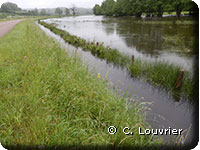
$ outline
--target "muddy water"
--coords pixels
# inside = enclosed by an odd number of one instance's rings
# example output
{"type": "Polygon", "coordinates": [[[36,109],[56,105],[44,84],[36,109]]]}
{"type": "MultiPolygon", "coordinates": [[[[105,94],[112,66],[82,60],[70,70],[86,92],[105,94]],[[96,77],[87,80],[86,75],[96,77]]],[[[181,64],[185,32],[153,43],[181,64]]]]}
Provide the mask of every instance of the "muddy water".
{"type": "MultiPolygon", "coordinates": [[[[131,78],[126,70],[122,68],[116,67],[111,64],[107,64],[105,60],[101,60],[97,58],[90,54],[90,52],[85,52],[80,49],[81,48],[77,49],[71,46],[66,43],[58,36],[51,32],[47,29],[41,26],[40,26],[46,33],[47,35],[51,36],[57,40],[61,45],[65,49],[72,53],[77,52],[79,56],[82,60],[85,65],[88,66],[89,70],[95,74],[100,73],[102,77],[107,77],[109,86],[116,89],[120,95],[123,95],[127,89],[131,93],[134,100],[138,100],[140,102],[148,102],[144,104],[148,109],[146,112],[146,121],[155,129],[164,128],[168,129],[169,127],[179,129],[184,129],[184,138],[188,134],[186,141],[183,141],[185,144],[190,143],[194,136],[193,119],[194,114],[194,110],[193,106],[188,103],[183,97],[177,100],[168,92],[162,89],[153,86],[143,81],[137,79],[131,78]]],[[[72,21],[70,22],[71,19],[69,19],[69,23],[65,22],[65,27],[67,31],[71,31],[75,28],[79,30],[80,26],[72,21]],[[66,28],[68,23],[73,25],[73,27],[66,28]]],[[[169,144],[169,143],[173,144],[177,142],[177,140],[175,140],[176,136],[162,136],[165,142],[169,144]]],[[[187,56],[188,64],[192,62],[192,57],[188,57],[187,56]]],[[[179,58],[184,60],[184,57],[178,56],[179,58]]],[[[98,29],[99,22],[96,24],[98,29]]],[[[169,52],[164,51],[165,54],[169,52]]],[[[107,45],[108,43],[112,41],[108,41],[107,45]]],[[[190,55],[192,56],[192,51],[190,55]]],[[[137,53],[140,55],[140,52],[137,53]]]]}

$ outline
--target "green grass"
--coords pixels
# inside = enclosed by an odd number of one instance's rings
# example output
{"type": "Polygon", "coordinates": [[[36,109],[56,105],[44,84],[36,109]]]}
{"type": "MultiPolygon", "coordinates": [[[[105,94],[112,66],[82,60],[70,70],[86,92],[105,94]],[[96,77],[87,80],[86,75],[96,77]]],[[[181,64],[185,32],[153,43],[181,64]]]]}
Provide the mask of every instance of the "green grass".
{"type": "Polygon", "coordinates": [[[185,19],[185,20],[181,18],[176,20],[175,20],[172,18],[146,18],[142,19],[138,19],[134,21],[134,23],[143,24],[153,24],[158,25],[156,24],[160,25],[164,24],[163,25],[169,24],[167,25],[173,25],[171,24],[175,25],[173,24],[180,25],[198,25],[198,23],[197,19],[195,20],[196,19],[191,20],[193,19],[187,19],[189,20],[185,19]]]}
{"type": "MultiPolygon", "coordinates": [[[[176,15],[176,12],[164,12],[163,15],[176,15]]],[[[189,11],[182,11],[181,14],[182,15],[188,14],[189,16],[189,11]]]]}
{"type": "Polygon", "coordinates": [[[192,17],[179,17],[181,18],[173,17],[164,17],[160,18],[154,17],[147,18],[149,17],[141,18],[124,17],[120,17],[120,19],[119,19],[115,17],[110,17],[110,18],[106,20],[103,20],[100,22],[104,23],[117,22],[115,23],[122,22],[123,22],[123,20],[127,21],[127,19],[131,20],[132,23],[140,24],[144,24],[159,25],[198,25],[199,21],[198,23],[198,18],[194,17],[190,16],[192,17]]]}
{"type": "Polygon", "coordinates": [[[177,95],[180,95],[185,96],[189,98],[191,102],[198,100],[198,94],[194,92],[197,89],[194,89],[195,85],[195,81],[188,71],[185,71],[184,78],[182,84],[181,89],[177,90],[175,89],[176,81],[178,77],[179,69],[180,71],[181,67],[175,66],[166,62],[160,62],[162,61],[150,63],[145,61],[140,60],[139,58],[135,58],[135,60],[132,64],[132,61],[130,57],[122,54],[116,49],[111,49],[110,47],[106,47],[102,44],[101,43],[89,42],[76,36],[72,35],[66,31],[57,28],[53,25],[45,23],[46,22],[39,21],[39,23],[49,29],[56,34],[60,35],[64,40],[70,44],[74,45],[76,47],[81,47],[85,51],[90,51],[93,55],[99,57],[97,58],[108,60],[106,61],[122,67],[126,67],[129,72],[131,76],[138,78],[143,78],[144,80],[154,84],[154,85],[163,87],[169,90],[177,95]]]}
{"type": "Polygon", "coordinates": [[[0,13],[0,22],[12,20],[21,19],[27,18],[27,16],[14,16],[10,14],[6,13],[0,13]]]}
{"type": "MultiPolygon", "coordinates": [[[[176,12],[163,12],[163,15],[176,15],[176,12]]],[[[189,14],[189,11],[183,11],[182,10],[181,15],[188,14],[189,14]]],[[[148,14],[146,13],[141,14],[144,16],[145,16],[148,14]]],[[[155,15],[156,17],[156,14],[155,15]]]]}
{"type": "Polygon", "coordinates": [[[0,13],[0,22],[13,20],[22,19],[34,19],[36,21],[39,19],[46,19],[49,18],[47,19],[52,18],[59,18],[64,16],[30,16],[16,15],[12,15],[5,13],[0,13]]]}
{"type": "Polygon", "coordinates": [[[88,69],[84,67],[79,59],[64,52],[52,38],[46,36],[37,25],[34,24],[34,21],[27,20],[20,23],[8,34],[0,39],[0,130],[0,140],[2,145],[6,147],[13,146],[59,146],[63,145],[74,146],[93,146],[100,145],[113,147],[122,146],[142,146],[156,148],[153,146],[161,144],[160,140],[152,140],[152,136],[142,136],[138,135],[138,127],[145,128],[144,115],[141,114],[141,107],[135,103],[131,106],[127,104],[125,98],[121,98],[109,90],[106,86],[106,82],[89,73],[88,69]],[[127,126],[130,127],[135,134],[131,136],[127,136],[122,133],[122,129],[127,126]],[[107,130],[110,125],[116,126],[119,131],[114,135],[108,134],[107,130]]]}
{"type": "Polygon", "coordinates": [[[154,63],[141,62],[143,61],[139,59],[137,59],[134,63],[130,65],[128,69],[129,69],[131,75],[140,78],[142,78],[148,82],[153,83],[153,84],[158,86],[162,86],[169,90],[173,93],[180,96],[182,93],[182,96],[188,97],[191,101],[192,103],[197,101],[198,100],[198,96],[196,92],[195,85],[195,80],[193,77],[189,77],[192,75],[189,72],[185,71],[184,73],[184,77],[182,83],[181,88],[176,90],[175,87],[179,72],[180,68],[173,65],[166,62],[160,62],[158,61],[154,63]]]}
{"type": "Polygon", "coordinates": [[[8,16],[4,13],[0,13],[0,20],[1,20],[7,17],[8,16]]]}

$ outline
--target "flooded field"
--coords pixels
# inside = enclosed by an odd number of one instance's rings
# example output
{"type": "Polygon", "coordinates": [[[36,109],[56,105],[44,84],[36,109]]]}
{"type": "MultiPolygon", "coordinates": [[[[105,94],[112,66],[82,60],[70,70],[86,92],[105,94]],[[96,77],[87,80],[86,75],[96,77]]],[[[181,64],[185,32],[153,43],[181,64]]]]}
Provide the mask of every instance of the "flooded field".
{"type": "Polygon", "coordinates": [[[145,60],[151,61],[160,60],[182,66],[184,69],[191,70],[193,66],[193,61],[195,57],[194,43],[196,36],[196,26],[194,21],[190,19],[178,20],[175,18],[160,20],[152,21],[147,19],[142,22],[142,20],[128,17],[124,18],[113,18],[98,16],[82,16],[78,17],[68,17],[64,18],[52,19],[47,20],[47,23],[55,23],[58,28],[65,30],[72,34],[91,41],[95,41],[102,42],[106,45],[112,48],[116,48],[120,51],[128,55],[134,55],[135,57],[139,57],[145,60]]]}
{"type": "MultiPolygon", "coordinates": [[[[141,24],[141,20],[137,20],[132,18],[110,18],[91,16],[82,16],[80,17],[71,17],[51,19],[46,20],[47,23],[52,23],[56,24],[58,28],[68,31],[72,34],[93,42],[94,41],[102,42],[107,46],[118,49],[121,52],[127,55],[134,55],[135,57],[139,57],[146,61],[154,61],[159,60],[166,61],[175,65],[181,66],[192,73],[193,69],[193,62],[195,57],[194,44],[196,34],[195,31],[195,25],[189,21],[184,22],[180,20],[168,21],[158,23],[147,20],[141,24]]],[[[80,47],[77,49],[66,43],[61,38],[42,26],[40,26],[48,35],[53,37],[60,42],[62,47],[73,53],[77,53],[91,72],[95,74],[100,73],[102,77],[106,77],[108,81],[108,86],[117,91],[121,95],[123,95],[127,89],[132,98],[140,102],[144,102],[144,107],[146,107],[146,120],[154,129],[163,128],[170,128],[168,127],[185,130],[181,142],[186,144],[191,142],[194,137],[194,122],[195,110],[193,105],[189,103],[185,97],[181,97],[177,99],[169,92],[161,88],[156,87],[148,83],[138,79],[132,78],[127,71],[128,70],[107,63],[106,60],[101,60],[92,55],[90,52],[83,52],[80,47]]],[[[162,136],[165,142],[174,145],[180,137],[168,136],[162,136]]]]}

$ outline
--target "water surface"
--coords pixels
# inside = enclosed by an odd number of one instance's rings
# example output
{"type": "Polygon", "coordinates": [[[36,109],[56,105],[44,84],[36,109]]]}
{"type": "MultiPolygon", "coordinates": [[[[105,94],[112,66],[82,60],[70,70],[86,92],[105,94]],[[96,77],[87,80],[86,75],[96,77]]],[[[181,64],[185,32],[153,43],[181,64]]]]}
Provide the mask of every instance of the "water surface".
{"type": "MultiPolygon", "coordinates": [[[[166,25],[158,25],[146,24],[142,27],[141,25],[131,25],[131,21],[126,23],[123,19],[121,20],[110,19],[102,17],[85,16],[83,17],[73,17],[45,20],[49,23],[56,23],[58,27],[78,36],[91,41],[100,41],[109,46],[118,49],[125,54],[138,56],[148,61],[153,61],[157,59],[161,59],[177,65],[181,65],[189,70],[192,66],[193,58],[195,54],[190,46],[187,47],[188,50],[181,49],[176,45],[171,45],[165,46],[162,39],[166,30],[162,27],[166,25]],[[175,48],[171,50],[169,47],[175,48]]],[[[184,144],[190,143],[194,135],[195,129],[194,131],[193,125],[194,107],[183,97],[177,100],[171,93],[163,89],[154,86],[141,80],[132,78],[129,74],[126,69],[109,64],[104,60],[98,59],[89,52],[83,52],[80,47],[77,49],[66,43],[58,36],[54,34],[44,27],[40,26],[48,35],[54,37],[59,42],[63,48],[72,53],[77,52],[85,65],[88,66],[89,70],[95,74],[100,73],[102,77],[107,77],[109,87],[117,89],[119,94],[123,95],[128,88],[128,93],[131,93],[134,100],[138,100],[140,102],[148,102],[144,105],[149,109],[146,112],[146,122],[150,124],[154,129],[163,128],[170,128],[183,129],[185,138],[187,131],[189,134],[184,144]]],[[[163,136],[165,142],[168,143],[175,144],[176,142],[174,136],[163,136]]],[[[177,31],[173,28],[169,35],[177,31]]],[[[194,34],[189,35],[194,38],[194,34]]]]}
{"type": "Polygon", "coordinates": [[[192,71],[193,67],[193,61],[195,57],[194,44],[196,37],[196,27],[198,27],[192,19],[184,18],[186,19],[179,19],[173,18],[153,21],[149,19],[136,19],[132,17],[116,18],[105,17],[99,16],[81,16],[77,17],[70,17],[51,19],[45,20],[49,23],[55,23],[58,28],[65,30],[72,34],[83,38],[89,41],[94,41],[103,42],[107,46],[118,49],[121,52],[128,55],[134,55],[143,59],[143,60],[152,61],[158,60],[167,61],[168,63],[172,63],[190,71],[192,71]]]}

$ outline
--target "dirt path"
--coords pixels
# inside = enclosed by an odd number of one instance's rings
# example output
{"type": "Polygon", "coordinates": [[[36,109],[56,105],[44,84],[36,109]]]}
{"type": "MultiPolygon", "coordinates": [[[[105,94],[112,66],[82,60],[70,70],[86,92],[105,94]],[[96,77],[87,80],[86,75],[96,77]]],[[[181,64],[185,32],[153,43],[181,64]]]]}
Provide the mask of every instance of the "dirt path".
{"type": "Polygon", "coordinates": [[[10,21],[0,22],[0,38],[3,36],[12,29],[15,25],[21,21],[22,21],[22,19],[20,20],[14,20],[10,21]]]}

